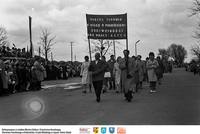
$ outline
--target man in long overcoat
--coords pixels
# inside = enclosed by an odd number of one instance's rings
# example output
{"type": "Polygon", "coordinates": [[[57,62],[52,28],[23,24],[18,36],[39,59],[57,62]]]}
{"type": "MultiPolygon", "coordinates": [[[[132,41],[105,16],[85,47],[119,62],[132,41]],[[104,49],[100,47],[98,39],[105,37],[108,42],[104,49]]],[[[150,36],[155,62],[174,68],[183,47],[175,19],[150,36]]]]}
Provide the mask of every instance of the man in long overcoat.
{"type": "Polygon", "coordinates": [[[136,86],[135,84],[135,80],[134,75],[135,77],[135,72],[137,71],[136,64],[135,60],[133,58],[129,57],[129,50],[125,50],[123,51],[124,55],[124,59],[123,57],[119,63],[119,67],[121,70],[121,75],[122,89],[126,98],[127,101],[130,102],[133,96],[132,97],[132,92],[136,86]]]}

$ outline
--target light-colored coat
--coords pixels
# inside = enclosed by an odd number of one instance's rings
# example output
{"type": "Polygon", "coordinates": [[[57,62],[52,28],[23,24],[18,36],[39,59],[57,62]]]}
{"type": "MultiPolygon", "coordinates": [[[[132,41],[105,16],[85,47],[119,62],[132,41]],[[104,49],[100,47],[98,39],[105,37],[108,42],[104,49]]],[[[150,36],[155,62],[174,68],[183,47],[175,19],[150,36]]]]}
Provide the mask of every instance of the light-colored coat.
{"type": "Polygon", "coordinates": [[[121,75],[122,89],[124,92],[125,93],[126,93],[131,90],[134,90],[135,86],[135,73],[137,70],[136,63],[134,59],[133,58],[129,58],[128,61],[128,65],[129,75],[132,76],[132,77],[128,79],[127,76],[127,72],[126,61],[124,57],[123,59],[121,59],[119,63],[119,67],[121,70],[121,75]]]}
{"type": "Polygon", "coordinates": [[[38,62],[36,61],[34,64],[33,68],[32,66],[32,72],[34,72],[36,77],[37,81],[43,81],[46,76],[46,72],[44,67],[38,62]]]}
{"type": "Polygon", "coordinates": [[[138,71],[139,75],[139,81],[142,82],[144,78],[145,68],[145,63],[143,61],[139,60],[137,60],[138,71]]]}
{"type": "Polygon", "coordinates": [[[116,85],[117,84],[120,84],[121,78],[121,71],[119,67],[119,63],[115,62],[117,63],[114,64],[113,73],[115,80],[116,85]]]}
{"type": "Polygon", "coordinates": [[[155,70],[158,66],[158,64],[157,60],[152,60],[154,61],[149,60],[148,59],[147,63],[146,67],[147,65],[147,70],[148,78],[150,82],[156,82],[157,80],[157,78],[155,70]]]}
{"type": "Polygon", "coordinates": [[[82,84],[88,84],[89,82],[89,68],[90,62],[83,62],[81,66],[81,71],[80,75],[82,76],[82,84]]]}

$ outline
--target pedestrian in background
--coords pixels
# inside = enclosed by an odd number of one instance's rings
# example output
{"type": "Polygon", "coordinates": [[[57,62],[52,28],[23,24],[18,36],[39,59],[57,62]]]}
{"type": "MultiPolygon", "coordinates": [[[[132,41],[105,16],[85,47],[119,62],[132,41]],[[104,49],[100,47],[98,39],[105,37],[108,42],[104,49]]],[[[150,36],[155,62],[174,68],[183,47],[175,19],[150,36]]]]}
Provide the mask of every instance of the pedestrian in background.
{"type": "Polygon", "coordinates": [[[149,55],[149,60],[147,62],[147,68],[148,78],[150,85],[150,93],[152,93],[156,92],[156,81],[157,83],[156,68],[158,67],[158,63],[155,59],[155,56],[153,52],[150,52],[149,55]]]}
{"type": "Polygon", "coordinates": [[[110,90],[112,89],[115,90],[115,78],[113,73],[114,65],[116,62],[115,57],[116,56],[112,55],[110,56],[110,60],[108,60],[108,63],[110,71],[111,76],[109,80],[110,90]]]}
{"type": "Polygon", "coordinates": [[[106,57],[104,56],[102,56],[102,60],[104,63],[105,71],[103,83],[103,93],[107,92],[108,89],[110,89],[111,85],[110,81],[111,77],[111,75],[110,70],[111,70],[109,65],[107,61],[106,63],[106,57]]]}
{"type": "Polygon", "coordinates": [[[156,60],[158,61],[158,67],[156,68],[156,72],[158,80],[158,84],[160,85],[163,77],[164,70],[164,66],[162,61],[160,57],[161,56],[157,56],[156,60]]]}
{"type": "Polygon", "coordinates": [[[138,92],[139,88],[139,67],[137,61],[137,57],[136,56],[132,56],[133,61],[134,60],[136,68],[137,68],[135,71],[134,75],[134,79],[135,85],[136,83],[134,90],[135,88],[134,92],[138,92]]]}
{"type": "Polygon", "coordinates": [[[142,89],[142,84],[144,79],[145,69],[145,63],[141,60],[142,56],[140,55],[138,55],[137,58],[138,73],[139,79],[137,80],[139,80],[136,87],[139,89],[142,89]]]}
{"type": "Polygon", "coordinates": [[[121,83],[121,71],[119,67],[119,63],[122,58],[119,56],[117,59],[117,60],[114,65],[113,72],[113,73],[115,80],[116,93],[122,93],[122,90],[120,85],[121,83]]]}
{"type": "MultiPolygon", "coordinates": [[[[82,63],[81,68],[81,73],[80,74],[82,78],[83,92],[83,93],[87,93],[87,87],[89,84],[89,64],[90,66],[89,57],[87,56],[84,57],[85,61],[85,62],[82,63]]],[[[90,87],[90,93],[91,91],[91,85],[90,87]]]]}

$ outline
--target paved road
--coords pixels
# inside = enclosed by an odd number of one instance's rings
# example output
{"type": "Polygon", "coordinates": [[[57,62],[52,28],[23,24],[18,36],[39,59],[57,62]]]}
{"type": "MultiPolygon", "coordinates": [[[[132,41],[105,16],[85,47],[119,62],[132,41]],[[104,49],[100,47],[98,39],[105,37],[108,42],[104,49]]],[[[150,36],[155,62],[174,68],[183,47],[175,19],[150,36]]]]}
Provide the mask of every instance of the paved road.
{"type": "Polygon", "coordinates": [[[85,95],[81,93],[81,90],[68,91],[61,88],[57,89],[57,88],[35,92],[28,92],[15,94],[7,97],[0,97],[0,124],[35,124],[44,125],[48,124],[51,125],[55,124],[64,125],[76,124],[83,125],[108,125],[116,124],[121,125],[146,124],[144,125],[153,124],[159,124],[172,125],[177,124],[181,125],[186,124],[200,124],[200,76],[194,76],[192,73],[186,72],[182,69],[177,69],[171,74],[165,74],[163,84],[158,87],[158,92],[154,94],[150,94],[147,86],[139,93],[135,95],[133,100],[130,104],[126,102],[122,94],[117,94],[112,91],[103,95],[101,103],[96,103],[94,94],[89,93],[85,95]],[[39,101],[42,105],[38,105],[39,101]]]}

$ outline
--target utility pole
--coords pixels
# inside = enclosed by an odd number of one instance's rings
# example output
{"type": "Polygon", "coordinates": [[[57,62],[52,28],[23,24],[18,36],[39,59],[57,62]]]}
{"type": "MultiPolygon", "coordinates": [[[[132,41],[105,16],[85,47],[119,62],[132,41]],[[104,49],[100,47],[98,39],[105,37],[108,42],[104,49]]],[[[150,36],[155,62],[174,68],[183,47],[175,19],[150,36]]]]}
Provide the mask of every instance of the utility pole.
{"type": "Polygon", "coordinates": [[[33,50],[32,37],[32,18],[33,17],[29,16],[29,27],[30,41],[30,52],[32,58],[33,56],[33,50]]]}
{"type": "Polygon", "coordinates": [[[71,46],[71,65],[73,62],[73,43],[75,42],[70,42],[71,46]]]}
{"type": "Polygon", "coordinates": [[[137,40],[135,43],[135,56],[137,56],[137,43],[141,42],[139,41],[141,40],[137,40]]]}

